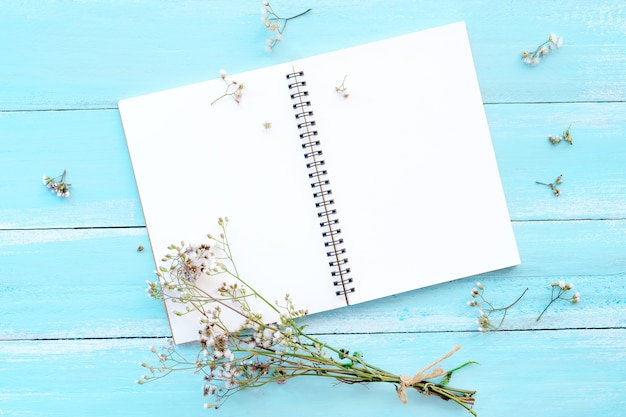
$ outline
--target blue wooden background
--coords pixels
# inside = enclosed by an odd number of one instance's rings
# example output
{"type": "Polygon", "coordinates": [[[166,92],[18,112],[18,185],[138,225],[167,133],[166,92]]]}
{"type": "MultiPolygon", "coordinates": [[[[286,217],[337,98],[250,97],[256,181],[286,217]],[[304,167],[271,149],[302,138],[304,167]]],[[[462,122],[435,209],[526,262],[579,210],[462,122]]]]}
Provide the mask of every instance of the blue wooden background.
{"type": "MultiPolygon", "coordinates": [[[[266,30],[260,22],[261,1],[167,0],[65,0],[9,1],[0,6],[0,196],[0,416],[198,416],[213,413],[218,416],[289,414],[304,416],[465,415],[459,406],[409,392],[409,404],[400,404],[391,386],[337,386],[325,380],[305,379],[240,393],[217,412],[202,409],[201,380],[192,374],[180,374],[142,387],[132,382],[144,373],[138,363],[151,358],[148,345],[160,345],[169,332],[164,308],[144,295],[145,279],[153,279],[153,261],[116,103],[124,98],[212,78],[223,68],[234,73],[461,20],[466,21],[488,120],[522,260],[519,267],[440,285],[308,318],[309,330],[334,345],[362,351],[371,362],[398,373],[411,374],[460,343],[462,350],[446,362],[448,367],[470,360],[481,362],[456,374],[453,385],[478,390],[475,410],[481,416],[564,416],[619,415],[626,407],[626,5],[620,1],[351,0],[271,1],[276,10],[288,15],[312,6],[313,12],[290,23],[283,41],[273,53],[264,52],[266,30]],[[502,331],[486,334],[476,332],[476,311],[465,304],[476,279],[484,283],[490,299],[501,306],[512,301],[528,286],[528,294],[509,314],[502,331]],[[579,304],[556,303],[537,324],[535,318],[550,298],[550,282],[557,280],[571,281],[582,296],[579,304]],[[552,31],[565,38],[563,47],[534,67],[522,64],[519,53],[544,41],[552,31]],[[67,168],[72,195],[64,200],[45,191],[40,175],[58,175],[67,168]],[[562,197],[555,198],[534,180],[549,181],[563,173],[562,197]],[[546,135],[560,133],[570,125],[575,144],[550,145],[546,135]]],[[[390,67],[390,88],[402,88],[390,67]]]]}

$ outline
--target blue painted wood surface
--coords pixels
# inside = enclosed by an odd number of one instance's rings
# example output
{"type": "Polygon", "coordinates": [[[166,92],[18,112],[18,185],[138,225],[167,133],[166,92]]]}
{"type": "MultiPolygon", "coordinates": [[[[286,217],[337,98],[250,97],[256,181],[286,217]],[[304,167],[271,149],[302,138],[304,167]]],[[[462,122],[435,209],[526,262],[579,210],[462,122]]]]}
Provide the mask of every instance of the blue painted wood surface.
{"type": "MultiPolygon", "coordinates": [[[[0,416],[205,415],[198,377],[182,374],[140,387],[132,382],[143,373],[137,362],[149,359],[148,345],[159,345],[170,332],[162,306],[145,296],[144,283],[155,270],[116,103],[120,99],[215,77],[222,67],[234,73],[461,20],[466,20],[485,107],[522,261],[518,267],[439,285],[307,318],[310,331],[333,344],[363,351],[369,360],[388,369],[409,375],[458,344],[464,347],[449,362],[477,361],[481,363],[455,375],[455,385],[479,390],[475,410],[482,416],[524,415],[541,416],[619,415],[626,406],[626,69],[626,6],[619,1],[484,1],[440,0],[271,2],[286,14],[313,6],[313,12],[289,25],[284,42],[270,55],[263,50],[267,34],[260,22],[261,1],[172,0],[155,2],[123,0],[44,0],[3,4],[1,13],[0,108],[0,251],[0,416]],[[504,306],[529,287],[522,301],[512,309],[501,331],[484,335],[476,331],[476,311],[465,304],[476,279],[482,280],[492,301],[504,306]],[[578,305],[555,304],[538,323],[534,320],[549,298],[551,281],[573,282],[582,299],[578,305]],[[519,53],[543,42],[552,31],[565,38],[564,46],[534,68],[522,64],[519,53]],[[57,198],[42,187],[41,175],[57,175],[67,168],[73,194],[67,199],[57,198]],[[562,197],[555,198],[535,180],[549,181],[563,173],[562,197]],[[550,145],[546,136],[560,133],[570,125],[575,144],[550,145]]],[[[299,416],[465,415],[459,407],[412,393],[406,406],[399,402],[391,386],[336,386],[324,380],[307,379],[240,393],[215,415],[273,414],[297,407],[299,416]]],[[[379,75],[396,82],[391,73],[379,75]]]]}

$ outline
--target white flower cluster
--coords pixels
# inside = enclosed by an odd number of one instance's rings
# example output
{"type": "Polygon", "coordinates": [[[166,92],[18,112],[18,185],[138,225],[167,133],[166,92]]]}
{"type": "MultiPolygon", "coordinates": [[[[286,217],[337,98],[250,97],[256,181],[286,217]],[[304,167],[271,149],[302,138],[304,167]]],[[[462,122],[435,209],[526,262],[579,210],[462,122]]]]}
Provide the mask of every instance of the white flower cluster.
{"type": "MultiPolygon", "coordinates": [[[[559,282],[555,282],[551,283],[551,287],[554,288],[558,287],[559,289],[559,293],[557,297],[557,298],[561,298],[561,295],[565,292],[573,289],[573,284],[564,282],[565,281],[557,281],[559,282]]],[[[573,295],[568,301],[572,302],[573,303],[578,303],[580,300],[580,294],[577,292],[573,294],[573,295]]]]}
{"type": "Polygon", "coordinates": [[[557,34],[551,33],[547,41],[538,46],[534,52],[524,51],[522,53],[522,58],[524,63],[534,66],[540,64],[541,58],[545,56],[549,53],[562,46],[563,42],[563,38],[556,35],[557,34]]]}
{"type": "Polygon", "coordinates": [[[42,180],[44,185],[53,192],[57,194],[58,197],[69,197],[70,193],[69,189],[70,189],[71,184],[65,182],[66,171],[64,171],[62,175],[54,178],[52,178],[46,175],[42,176],[42,180]],[[56,180],[61,177],[60,181],[56,180]]]}
{"type": "Polygon", "coordinates": [[[268,1],[264,1],[263,6],[261,10],[262,16],[261,20],[265,27],[272,33],[271,37],[266,40],[266,51],[271,52],[278,42],[282,41],[283,37],[283,33],[289,20],[299,17],[309,12],[311,8],[299,14],[287,18],[279,17],[274,11],[268,1]]]}
{"type": "Polygon", "coordinates": [[[218,101],[227,96],[231,96],[236,103],[239,104],[241,100],[243,94],[243,90],[246,84],[238,82],[234,80],[231,81],[227,80],[227,75],[226,71],[222,69],[220,72],[220,77],[224,82],[226,86],[225,92],[220,96],[211,102],[211,105],[213,105],[218,101]]]}
{"type": "Polygon", "coordinates": [[[186,281],[193,282],[202,276],[212,274],[210,273],[218,272],[218,263],[217,258],[211,246],[207,244],[201,244],[199,245],[191,245],[186,248],[184,261],[181,266],[181,272],[182,276],[186,281]]]}

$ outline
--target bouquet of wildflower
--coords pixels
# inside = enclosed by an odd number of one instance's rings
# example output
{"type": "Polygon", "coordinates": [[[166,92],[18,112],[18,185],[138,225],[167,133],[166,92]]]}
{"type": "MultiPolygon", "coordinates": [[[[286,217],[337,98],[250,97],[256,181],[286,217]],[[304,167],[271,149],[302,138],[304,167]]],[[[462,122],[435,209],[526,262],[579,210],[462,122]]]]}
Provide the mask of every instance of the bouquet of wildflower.
{"type": "Polygon", "coordinates": [[[316,376],[329,378],[348,384],[382,382],[394,385],[399,399],[407,403],[407,389],[414,389],[425,395],[432,395],[455,402],[476,416],[472,408],[475,392],[446,386],[454,372],[473,362],[468,362],[447,372],[437,365],[458,350],[458,346],[438,360],[420,370],[412,377],[393,374],[366,362],[361,353],[333,347],[305,333],[301,318],[307,314],[305,310],[297,309],[288,293],[282,302],[271,303],[240,278],[236,270],[226,234],[227,219],[219,219],[222,232],[218,239],[208,235],[211,244],[170,246],[170,253],[162,259],[166,266],[161,266],[157,272],[158,282],[148,281],[148,292],[153,298],[180,304],[183,308],[175,314],[200,313],[200,353],[191,360],[185,359],[172,341],[160,350],[151,348],[158,361],[158,365],[140,364],[151,372],[136,382],[143,384],[163,377],[177,370],[190,370],[204,377],[204,395],[213,397],[213,403],[206,404],[206,408],[218,408],[230,397],[240,391],[274,382],[279,384],[300,376],[316,376]],[[268,324],[261,314],[253,310],[253,304],[259,300],[269,306],[279,320],[268,324]],[[229,282],[221,285],[215,294],[202,289],[199,280],[216,280],[220,274],[229,282]],[[241,324],[232,329],[227,323],[233,315],[239,316],[241,324]]]}

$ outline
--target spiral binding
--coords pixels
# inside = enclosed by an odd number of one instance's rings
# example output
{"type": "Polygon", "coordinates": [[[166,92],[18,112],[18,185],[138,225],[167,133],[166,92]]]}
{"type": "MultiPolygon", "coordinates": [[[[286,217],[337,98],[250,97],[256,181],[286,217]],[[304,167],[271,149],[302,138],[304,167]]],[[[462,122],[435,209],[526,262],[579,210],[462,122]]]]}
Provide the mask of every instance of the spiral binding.
{"type": "Polygon", "coordinates": [[[337,296],[344,296],[347,304],[349,304],[348,295],[355,291],[345,247],[337,215],[337,211],[334,207],[335,202],[333,198],[327,171],[324,167],[325,163],[320,141],[313,138],[318,135],[316,123],[313,119],[314,114],[311,108],[311,102],[307,99],[310,93],[304,88],[307,86],[303,71],[295,71],[286,75],[288,87],[291,91],[292,106],[294,110],[305,159],[311,186],[314,191],[313,196],[321,228],[327,255],[331,269],[331,276],[335,279],[332,284],[338,288],[335,292],[337,296]]]}

